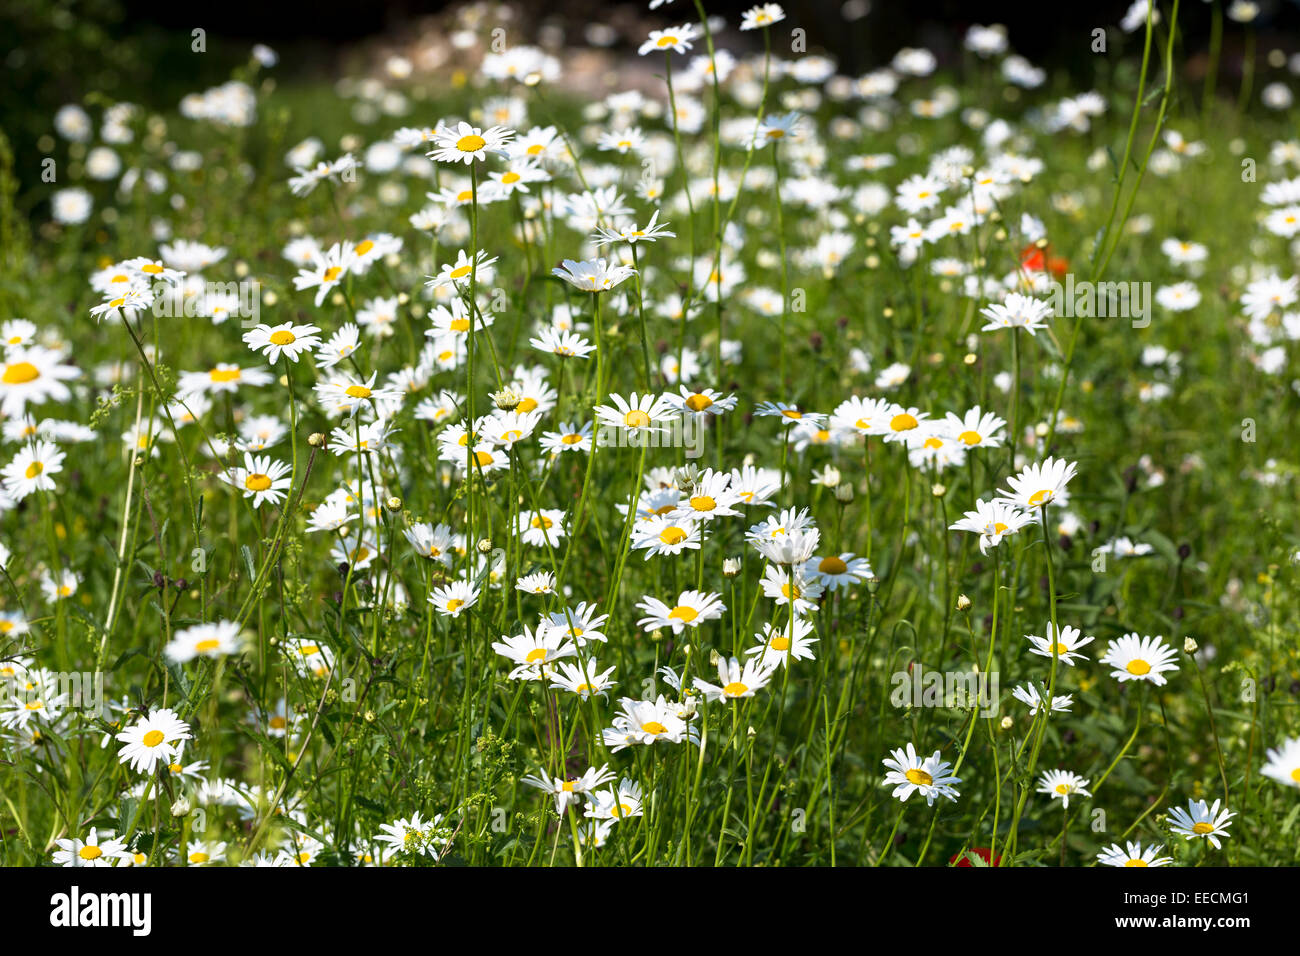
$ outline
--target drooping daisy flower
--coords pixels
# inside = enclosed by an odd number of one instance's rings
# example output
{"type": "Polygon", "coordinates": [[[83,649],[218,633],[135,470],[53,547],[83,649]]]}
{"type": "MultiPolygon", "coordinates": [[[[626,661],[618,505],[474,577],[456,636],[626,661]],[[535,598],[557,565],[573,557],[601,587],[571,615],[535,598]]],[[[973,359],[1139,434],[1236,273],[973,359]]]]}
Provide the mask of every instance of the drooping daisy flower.
{"type": "Polygon", "coordinates": [[[950,775],[951,764],[941,759],[941,753],[938,749],[928,758],[922,759],[917,753],[912,743],[908,743],[906,749],[900,748],[894,750],[883,762],[890,771],[883,780],[883,786],[894,786],[892,796],[904,802],[908,800],[913,792],[919,792],[927,801],[931,807],[937,797],[942,796],[954,801],[961,794],[952,787],[961,779],[950,775]]]}
{"type": "Polygon", "coordinates": [[[952,530],[970,532],[980,535],[979,547],[982,554],[987,554],[989,547],[996,547],[1006,535],[1012,534],[1033,521],[1033,517],[1020,509],[996,500],[986,502],[982,499],[976,501],[975,511],[966,511],[963,517],[948,527],[952,530]]]}
{"type": "Polygon", "coordinates": [[[1091,796],[1091,792],[1086,789],[1089,780],[1071,772],[1054,769],[1044,771],[1039,778],[1037,792],[1049,794],[1052,799],[1061,798],[1064,808],[1068,809],[1068,804],[1071,796],[1077,794],[1085,796],[1091,796]]]}
{"type": "MultiPolygon", "coordinates": [[[[1029,706],[1031,716],[1037,715],[1043,703],[1043,697],[1036,685],[1032,683],[1028,683],[1014,688],[1012,693],[1014,697],[1029,706]]],[[[1069,712],[1072,705],[1072,695],[1052,696],[1051,712],[1069,712]]]]}
{"type": "Polygon", "coordinates": [[[1122,682],[1133,680],[1148,681],[1161,687],[1168,682],[1162,673],[1179,670],[1179,666],[1175,661],[1177,654],[1175,649],[1163,643],[1162,637],[1141,636],[1136,633],[1128,633],[1116,640],[1112,641],[1098,662],[1112,666],[1111,676],[1122,682]]]}
{"type": "Polygon", "coordinates": [[[1220,801],[1216,799],[1212,805],[1203,800],[1189,800],[1187,810],[1177,807],[1172,808],[1170,814],[1170,830],[1190,840],[1201,838],[1207,839],[1217,850],[1222,847],[1217,837],[1228,837],[1227,827],[1231,825],[1230,820],[1237,813],[1228,811],[1226,807],[1220,810],[1220,801]]]}

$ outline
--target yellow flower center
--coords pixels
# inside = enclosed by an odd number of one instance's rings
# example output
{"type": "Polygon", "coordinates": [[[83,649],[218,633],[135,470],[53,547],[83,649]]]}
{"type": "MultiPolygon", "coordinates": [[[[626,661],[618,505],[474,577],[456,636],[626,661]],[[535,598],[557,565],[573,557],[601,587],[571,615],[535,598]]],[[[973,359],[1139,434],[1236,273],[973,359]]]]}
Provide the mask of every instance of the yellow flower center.
{"type": "Polygon", "coordinates": [[[349,385],[345,390],[345,394],[351,398],[360,399],[370,398],[372,392],[368,387],[360,385],[349,385]]]}
{"type": "Polygon", "coordinates": [[[847,564],[840,558],[832,555],[825,558],[818,564],[818,570],[823,573],[835,575],[844,574],[847,570],[847,564]]]}
{"type": "Polygon", "coordinates": [[[713,400],[705,395],[697,393],[689,397],[685,401],[685,405],[693,411],[700,412],[705,410],[714,404],[713,400]]]}
{"type": "Polygon", "coordinates": [[[1043,489],[1033,493],[1029,498],[1027,503],[1031,506],[1038,506],[1046,503],[1052,498],[1053,492],[1049,489],[1043,489]]]}
{"type": "Polygon", "coordinates": [[[1126,861],[1124,865],[1126,867],[1147,867],[1148,865],[1145,861],[1139,858],[1134,858],[1126,861]]]}
{"type": "Polygon", "coordinates": [[[797,420],[803,417],[802,413],[793,409],[782,410],[781,414],[785,417],[797,420]]]}
{"type": "Polygon", "coordinates": [[[1126,670],[1131,674],[1139,677],[1150,673],[1151,667],[1149,663],[1140,659],[1135,659],[1126,665],[1126,670]]]}
{"type": "Polygon", "coordinates": [[[446,602],[446,609],[450,612],[454,612],[463,606],[465,602],[460,599],[451,599],[446,602]]]}
{"type": "Polygon", "coordinates": [[[464,318],[457,319],[453,319],[449,324],[450,330],[457,332],[465,332],[469,330],[470,326],[469,320],[464,318]]]}
{"type": "Polygon", "coordinates": [[[568,445],[579,444],[582,440],[582,435],[578,434],[566,434],[561,439],[562,443],[568,445]]]}
{"type": "Polygon", "coordinates": [[[271,488],[272,482],[268,475],[256,473],[250,473],[245,480],[245,485],[247,489],[257,492],[265,491],[271,488]]]}
{"type": "Polygon", "coordinates": [[[240,379],[241,372],[238,366],[231,368],[217,368],[210,371],[209,375],[211,382],[218,383],[236,381],[240,379]]]}
{"type": "Polygon", "coordinates": [[[1058,784],[1055,788],[1055,792],[1062,795],[1069,793],[1071,788],[1067,784],[1061,783],[1063,784],[1058,784]]]}
{"type": "Polygon", "coordinates": [[[547,517],[542,515],[538,515],[533,518],[530,525],[535,528],[548,529],[552,527],[553,521],[547,517]]]}
{"type": "Polygon", "coordinates": [[[342,267],[338,266],[332,266],[327,268],[323,275],[324,282],[334,282],[342,272],[342,267]]]}
{"type": "Polygon", "coordinates": [[[673,526],[663,530],[659,536],[660,540],[667,545],[675,545],[680,543],[687,538],[687,534],[683,529],[673,526]]]}
{"type": "Polygon", "coordinates": [[[366,239],[356,245],[355,252],[358,255],[364,255],[371,251],[374,248],[375,244],[372,240],[366,239]]]}
{"type": "Polygon", "coordinates": [[[712,511],[717,507],[717,503],[712,497],[706,496],[692,496],[689,500],[691,507],[697,511],[712,511]]]}
{"type": "Polygon", "coordinates": [[[687,623],[694,621],[698,617],[698,613],[694,608],[683,605],[678,605],[673,608],[668,615],[668,619],[677,619],[687,623]]]}
{"type": "Polygon", "coordinates": [[[220,646],[220,641],[216,639],[205,639],[196,643],[194,647],[195,651],[200,652],[204,652],[214,650],[220,646]]]}
{"type": "Polygon", "coordinates": [[[667,729],[662,723],[655,721],[650,721],[642,725],[642,730],[647,733],[657,735],[665,733],[667,729]]]}
{"type": "Polygon", "coordinates": [[[164,739],[164,733],[158,730],[151,730],[144,735],[141,742],[148,747],[155,747],[162,743],[164,739]]]}
{"type": "Polygon", "coordinates": [[[78,853],[80,858],[88,861],[97,859],[103,855],[103,851],[98,846],[84,846],[78,853]]]}
{"type": "Polygon", "coordinates": [[[40,376],[39,370],[32,363],[21,361],[6,366],[2,379],[4,383],[10,385],[27,383],[36,379],[40,376]]]}
{"type": "Polygon", "coordinates": [[[456,148],[462,152],[471,153],[481,150],[486,146],[486,140],[481,136],[472,134],[461,137],[456,144],[456,148]]]}
{"type": "Polygon", "coordinates": [[[676,45],[679,41],[675,36],[665,35],[659,38],[656,43],[657,47],[661,49],[676,45]]]}
{"type": "Polygon", "coordinates": [[[638,409],[634,409],[625,414],[624,422],[627,427],[634,428],[639,428],[648,426],[651,420],[647,413],[638,409]]]}
{"type": "Polygon", "coordinates": [[[517,408],[518,412],[525,413],[530,412],[538,408],[539,404],[534,398],[526,397],[520,403],[517,408]]]}
{"type": "Polygon", "coordinates": [[[918,786],[930,786],[933,782],[933,777],[927,772],[923,770],[914,768],[906,771],[904,775],[907,780],[911,783],[918,786]]]}
{"type": "Polygon", "coordinates": [[[781,652],[787,651],[790,647],[790,639],[786,637],[774,637],[769,643],[769,647],[774,650],[781,652]]]}
{"type": "Polygon", "coordinates": [[[269,728],[276,730],[282,730],[286,728],[287,724],[286,718],[278,715],[272,717],[269,722],[269,728]]]}
{"type": "Polygon", "coordinates": [[[39,475],[45,470],[42,462],[34,461],[29,465],[25,471],[26,478],[33,479],[39,475]]]}
{"type": "Polygon", "coordinates": [[[1213,832],[1214,828],[1210,823],[1202,822],[1197,822],[1191,828],[1194,833],[1203,835],[1213,832]]]}
{"type": "Polygon", "coordinates": [[[200,864],[208,862],[210,858],[208,853],[201,852],[195,852],[189,855],[189,862],[195,864],[200,864]]]}
{"type": "Polygon", "coordinates": [[[501,181],[504,184],[511,184],[520,180],[521,178],[518,173],[512,171],[506,173],[502,176],[501,181]]]}
{"type": "Polygon", "coordinates": [[[533,144],[526,149],[526,153],[531,156],[536,156],[542,153],[545,147],[540,144],[533,144]]]}
{"type": "Polygon", "coordinates": [[[297,338],[290,330],[279,330],[272,333],[269,337],[270,344],[281,346],[293,343],[297,338]]]}
{"type": "Polygon", "coordinates": [[[738,682],[730,682],[722,688],[724,696],[735,697],[743,696],[750,689],[744,683],[738,682]]]}
{"type": "Polygon", "coordinates": [[[1008,526],[1004,523],[1000,522],[994,522],[993,529],[995,534],[1001,534],[1008,530],[1008,526]]]}
{"type": "Polygon", "coordinates": [[[454,279],[459,279],[469,275],[473,270],[472,265],[465,265],[454,268],[450,271],[449,276],[454,279]]]}
{"type": "Polygon", "coordinates": [[[914,416],[909,413],[902,413],[892,417],[890,423],[891,430],[896,432],[914,429],[919,425],[918,421],[914,416]]]}

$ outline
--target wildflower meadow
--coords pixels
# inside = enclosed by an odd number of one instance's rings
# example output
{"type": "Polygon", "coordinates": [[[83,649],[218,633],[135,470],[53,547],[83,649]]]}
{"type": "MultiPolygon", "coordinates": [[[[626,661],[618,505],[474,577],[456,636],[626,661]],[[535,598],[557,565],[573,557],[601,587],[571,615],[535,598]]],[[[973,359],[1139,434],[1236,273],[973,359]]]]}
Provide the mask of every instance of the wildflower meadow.
{"type": "MultiPolygon", "coordinates": [[[[556,32],[518,6],[481,2],[447,8],[434,29],[305,79],[273,45],[244,43],[225,78],[158,103],[148,86],[91,87],[41,117],[32,150],[0,137],[0,863],[13,867],[1274,867],[1300,864],[1300,462],[1294,442],[1300,407],[1300,53],[1264,39],[1274,3],[1140,0],[1073,38],[1092,80],[1018,52],[1005,25],[953,23],[944,55],[913,45],[852,72],[823,51],[797,3],[715,13],[707,0],[633,3],[640,28],[556,32]],[[593,49],[607,64],[580,82],[574,75],[593,49]]],[[[199,29],[174,35],[179,58],[232,43],[199,29]]],[[[829,28],[871,27],[872,4],[850,0],[829,28]]]]}

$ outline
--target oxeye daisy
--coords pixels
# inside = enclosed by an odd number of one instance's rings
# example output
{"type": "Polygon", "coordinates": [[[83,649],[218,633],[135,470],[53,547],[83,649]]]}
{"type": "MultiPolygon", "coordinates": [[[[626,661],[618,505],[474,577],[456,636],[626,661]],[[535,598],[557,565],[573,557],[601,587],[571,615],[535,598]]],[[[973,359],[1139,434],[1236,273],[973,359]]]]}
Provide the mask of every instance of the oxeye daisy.
{"type": "Polygon", "coordinates": [[[981,499],[976,501],[975,511],[965,512],[963,517],[949,526],[950,530],[971,532],[980,535],[980,552],[985,555],[990,547],[996,547],[1006,535],[1013,534],[1034,520],[1032,516],[1016,507],[995,500],[987,502],[981,499]]]}
{"type": "Polygon", "coordinates": [[[166,658],[175,663],[183,663],[200,656],[212,658],[239,653],[241,649],[241,628],[237,622],[223,620],[208,624],[201,624],[177,631],[172,640],[163,648],[166,658]]]}
{"type": "Polygon", "coordinates": [[[668,223],[658,223],[659,210],[656,210],[647,224],[641,227],[634,223],[623,223],[614,228],[598,226],[592,240],[598,246],[619,242],[626,242],[633,245],[639,242],[652,242],[662,238],[675,238],[676,234],[665,229],[668,223]]]}
{"type": "Polygon", "coordinates": [[[516,590],[531,594],[550,594],[555,593],[556,582],[554,572],[537,572],[519,577],[515,585],[516,590]]]}
{"type": "Polygon", "coordinates": [[[616,790],[594,791],[588,794],[588,805],[584,812],[584,816],[615,821],[643,815],[642,794],[639,784],[627,778],[622,778],[616,790]]]}
{"type": "Polygon", "coordinates": [[[822,413],[803,411],[796,406],[781,402],[763,401],[756,406],[754,414],[759,417],[780,417],[784,425],[792,426],[807,422],[820,425],[825,423],[827,416],[822,413]]]}
{"type": "Polygon", "coordinates": [[[637,744],[648,746],[660,741],[669,743],[694,742],[696,738],[695,732],[677,712],[675,707],[667,702],[662,694],[655,701],[621,698],[619,702],[621,712],[613,717],[612,726],[603,730],[602,734],[605,744],[613,753],[637,744]]]}
{"type": "Polygon", "coordinates": [[[876,435],[883,434],[878,423],[889,420],[892,403],[882,399],[873,399],[854,396],[840,403],[834,410],[829,421],[833,428],[844,431],[852,431],[861,435],[876,435]]]}
{"type": "Polygon", "coordinates": [[[1127,842],[1123,848],[1118,844],[1113,844],[1108,848],[1097,853],[1097,860],[1102,865],[1116,867],[1134,867],[1138,868],[1164,866],[1172,863],[1172,858],[1158,856],[1164,849],[1163,844],[1152,844],[1144,849],[1140,842],[1127,842]]]}
{"type": "Polygon", "coordinates": [[[1260,772],[1287,787],[1300,787],[1300,737],[1293,737],[1274,750],[1270,750],[1265,758],[1264,768],[1260,772]]]}
{"type": "Polygon", "coordinates": [[[445,586],[435,588],[431,591],[428,601],[441,616],[458,617],[476,604],[480,593],[468,581],[456,580],[445,586]]]}
{"type": "MultiPolygon", "coordinates": [[[[1012,693],[1014,697],[1029,706],[1031,716],[1037,715],[1043,703],[1043,698],[1037,686],[1032,683],[1028,683],[1013,688],[1012,693]]],[[[1052,696],[1051,712],[1069,712],[1072,705],[1072,695],[1052,696]]]]}
{"type": "Polygon", "coordinates": [[[351,242],[336,243],[323,254],[318,254],[307,268],[300,270],[293,280],[295,289],[300,291],[313,288],[317,290],[314,304],[319,308],[328,294],[345,280],[355,263],[354,247],[351,242]]]}
{"type": "Polygon", "coordinates": [[[552,274],[580,291],[595,293],[606,292],[637,273],[632,267],[612,263],[603,258],[593,260],[578,261],[567,259],[563,260],[560,267],[552,269],[552,274]]]}
{"type": "Polygon", "coordinates": [[[788,622],[777,625],[765,621],[762,633],[755,635],[759,643],[744,652],[749,656],[758,656],[762,667],[788,666],[790,660],[814,660],[813,645],[818,642],[812,622],[806,619],[792,617],[788,622]]]}
{"type": "Polygon", "coordinates": [[[81,371],[75,367],[61,363],[62,352],[40,346],[9,348],[0,364],[0,413],[7,417],[21,415],[28,404],[41,404],[49,400],[60,402],[67,401],[72,395],[65,381],[80,377],[81,371]]]}
{"type": "Polygon", "coordinates": [[[868,562],[850,552],[844,552],[837,555],[833,554],[825,557],[812,556],[803,566],[802,570],[806,579],[815,581],[832,591],[869,579],[874,575],[868,562]]]}
{"type": "Polygon", "coordinates": [[[991,412],[984,412],[978,405],[965,412],[961,417],[949,412],[945,418],[945,425],[958,442],[968,447],[1000,447],[1002,437],[1001,433],[1006,425],[1005,420],[991,412]]]}
{"type": "Polygon", "coordinates": [[[808,577],[800,567],[781,567],[769,564],[760,583],[764,596],[774,600],[778,606],[791,605],[797,614],[803,615],[816,610],[825,589],[819,579],[808,577]]]}
{"type": "Polygon", "coordinates": [[[717,661],[718,684],[714,684],[695,678],[694,687],[703,694],[708,701],[727,701],[754,696],[756,691],[763,689],[770,681],[775,668],[765,665],[762,659],[745,661],[743,668],[737,658],[733,657],[729,659],[721,658],[717,661]]]}
{"type": "Polygon", "coordinates": [[[552,454],[557,454],[570,451],[580,451],[589,452],[592,446],[593,422],[587,422],[579,426],[574,422],[560,422],[557,431],[542,433],[538,442],[544,450],[552,454]]]}
{"type": "Polygon", "coordinates": [[[334,654],[331,648],[313,639],[305,638],[292,638],[282,644],[283,652],[297,671],[302,675],[323,678],[330,674],[334,661],[334,654]]]}
{"type": "Polygon", "coordinates": [[[59,572],[46,572],[41,578],[40,585],[45,598],[52,602],[69,598],[77,592],[81,582],[80,576],[70,568],[65,567],[59,572]]]}
{"type": "Polygon", "coordinates": [[[1148,681],[1161,687],[1168,682],[1163,673],[1171,671],[1178,671],[1179,667],[1175,660],[1177,653],[1175,649],[1163,643],[1162,637],[1141,636],[1136,633],[1128,633],[1111,642],[1099,663],[1110,665],[1113,669],[1110,675],[1121,682],[1133,681],[1148,681]]]}
{"type": "Polygon", "coordinates": [[[1068,809],[1068,804],[1071,796],[1076,794],[1084,796],[1091,796],[1091,792],[1086,789],[1089,780],[1071,772],[1054,769],[1044,771],[1039,778],[1037,792],[1049,794],[1051,799],[1062,799],[1063,807],[1068,809]]]}
{"type": "Polygon", "coordinates": [[[102,303],[90,309],[90,313],[98,322],[104,319],[119,320],[131,318],[151,308],[155,301],[152,292],[146,288],[128,288],[109,292],[102,303]]]}
{"type": "Polygon", "coordinates": [[[246,368],[234,363],[219,363],[208,371],[187,371],[180,374],[177,388],[178,396],[185,401],[192,395],[201,394],[235,394],[241,385],[262,386],[272,381],[272,375],[264,368],[259,366],[246,368]]]}
{"type": "Polygon", "coordinates": [[[526,775],[520,778],[520,782],[552,794],[556,801],[556,812],[563,815],[569,805],[578,803],[580,795],[586,794],[605,783],[613,780],[614,776],[606,764],[599,768],[589,767],[582,775],[575,778],[552,777],[544,773],[537,775],[526,775]]]}
{"type": "Polygon", "coordinates": [[[488,153],[509,156],[509,145],[515,134],[512,130],[499,126],[495,126],[484,129],[472,126],[464,121],[453,127],[440,127],[433,136],[434,148],[426,154],[435,161],[455,163],[461,162],[467,165],[485,159],[488,153]]]}
{"type": "Polygon", "coordinates": [[[729,488],[730,473],[706,469],[692,484],[688,493],[678,501],[676,509],[671,516],[677,518],[701,522],[707,522],[719,517],[741,514],[732,507],[740,502],[739,495],[729,488]]]}
{"type": "Polygon", "coordinates": [[[914,792],[919,792],[931,806],[938,797],[942,796],[954,801],[960,794],[952,786],[962,781],[950,774],[951,764],[941,759],[941,752],[937,749],[930,757],[922,759],[917,753],[912,743],[908,743],[906,748],[897,748],[882,762],[890,771],[883,780],[883,786],[894,786],[892,796],[903,802],[907,801],[914,792]]]}
{"type": "MultiPolygon", "coordinates": [[[[446,287],[452,287],[458,289],[468,289],[472,281],[480,285],[490,283],[493,278],[493,265],[498,261],[496,257],[491,257],[483,250],[475,251],[472,257],[463,249],[459,249],[454,262],[443,264],[437,276],[428,277],[426,287],[436,290],[446,287]]],[[[450,327],[454,331],[469,331],[470,325],[467,307],[463,302],[458,306],[452,306],[460,311],[461,315],[455,318],[450,327]]],[[[487,320],[488,316],[481,316],[481,320],[487,320]]]]}
{"type": "Polygon", "coordinates": [[[446,524],[431,525],[423,522],[413,524],[408,528],[403,530],[403,535],[418,555],[447,565],[451,564],[452,554],[451,547],[452,537],[451,528],[446,524]]]}
{"type": "Polygon", "coordinates": [[[626,400],[619,394],[609,394],[614,407],[605,405],[595,406],[596,420],[601,426],[616,429],[629,435],[639,432],[653,432],[661,430],[663,425],[673,419],[675,414],[672,404],[666,397],[632,392],[626,400]]]}
{"type": "Polygon", "coordinates": [[[664,30],[651,30],[648,37],[638,49],[638,55],[644,55],[654,52],[670,52],[684,53],[692,48],[692,42],[696,37],[695,27],[689,23],[664,30]]]}
{"type": "Polygon", "coordinates": [[[557,509],[540,509],[533,511],[522,511],[517,517],[517,531],[525,543],[537,547],[555,547],[566,534],[564,523],[564,511],[557,509]]]}
{"type": "Polygon", "coordinates": [[[318,334],[320,329],[313,325],[295,325],[289,322],[274,326],[259,325],[243,335],[243,340],[252,351],[264,353],[273,365],[283,355],[295,363],[303,352],[311,352],[321,343],[318,334]]]}
{"type": "Polygon", "coordinates": [[[376,400],[395,398],[396,394],[391,389],[384,386],[375,387],[377,372],[372,372],[368,378],[363,380],[346,377],[341,377],[318,383],[314,388],[317,399],[325,410],[333,413],[344,412],[354,414],[359,407],[376,400]]]}
{"type": "Polygon", "coordinates": [[[927,420],[929,416],[915,407],[907,407],[892,403],[887,413],[874,422],[870,434],[881,435],[886,443],[900,442],[908,443],[927,420]]]}
{"type": "Polygon", "coordinates": [[[1235,812],[1228,811],[1226,807],[1220,810],[1221,801],[1217,800],[1210,806],[1203,800],[1189,800],[1187,810],[1177,806],[1170,810],[1169,825],[1172,832],[1183,836],[1188,840],[1203,838],[1207,840],[1217,849],[1222,848],[1218,838],[1229,836],[1227,829],[1235,812]]]}
{"type": "Polygon", "coordinates": [[[633,528],[631,546],[634,550],[646,550],[646,559],[656,556],[680,554],[684,550],[699,550],[702,540],[699,523],[688,517],[678,517],[671,515],[653,515],[648,519],[640,521],[633,528]]]}
{"type": "Polygon", "coordinates": [[[20,501],[36,491],[53,491],[56,487],[52,476],[62,471],[65,454],[53,442],[38,440],[20,449],[13,460],[2,470],[4,490],[15,501],[20,501]]]}
{"type": "Polygon", "coordinates": [[[556,671],[551,674],[551,688],[569,691],[586,700],[595,695],[606,698],[609,690],[618,683],[609,678],[616,668],[612,666],[601,672],[596,658],[588,658],[576,665],[567,661],[561,661],[557,664],[556,671]]]}
{"type": "Polygon", "coordinates": [[[509,659],[517,665],[509,674],[511,680],[539,681],[552,675],[551,665],[560,659],[576,655],[576,647],[564,632],[553,629],[544,621],[539,623],[535,632],[524,626],[521,635],[503,635],[501,640],[491,645],[496,653],[509,659]]]}
{"type": "Polygon", "coordinates": [[[292,481],[290,476],[291,466],[283,462],[276,461],[267,456],[245,453],[243,467],[236,466],[221,474],[222,479],[239,490],[245,498],[253,498],[253,508],[260,508],[266,501],[277,505],[285,498],[292,481]]]}
{"type": "Polygon", "coordinates": [[[125,843],[106,832],[101,836],[97,828],[92,828],[85,839],[74,838],[56,840],[57,849],[53,855],[53,864],[64,867],[105,867],[113,865],[125,851],[125,843]]]}
{"type": "Polygon", "coordinates": [[[530,345],[537,350],[565,357],[587,358],[597,347],[581,336],[571,331],[561,331],[546,327],[536,336],[530,339],[530,345]]]}
{"type": "Polygon", "coordinates": [[[670,627],[674,634],[679,634],[687,627],[698,627],[706,621],[719,618],[727,609],[718,594],[694,590],[681,591],[672,607],[654,597],[646,596],[635,606],[647,615],[637,621],[638,626],[647,631],[670,627]]]}
{"type": "Polygon", "coordinates": [[[374,840],[385,845],[384,858],[406,855],[438,857],[442,849],[449,842],[452,832],[449,827],[442,826],[442,814],[435,815],[432,820],[424,820],[418,811],[409,818],[400,818],[391,823],[381,824],[374,840]]]}
{"type": "Polygon", "coordinates": [[[596,605],[581,601],[576,607],[567,607],[560,611],[550,613],[545,621],[547,625],[575,640],[578,647],[583,649],[590,641],[605,642],[607,638],[602,629],[610,615],[598,613],[596,605]]]}
{"type": "Polygon", "coordinates": [[[1020,293],[1012,292],[1007,295],[1003,303],[990,305],[980,311],[989,320],[981,331],[991,331],[1003,329],[1024,329],[1032,335],[1038,330],[1047,327],[1046,319],[1054,313],[1050,303],[1020,293]]]}
{"type": "Polygon", "coordinates": [[[1067,486],[1076,474],[1076,463],[1050,457],[1042,462],[1029,465],[1018,474],[1008,478],[1009,490],[999,490],[997,501],[1027,510],[1043,507],[1057,501],[1064,503],[1067,495],[1067,486]]]}
{"type": "Polygon", "coordinates": [[[1031,635],[1024,635],[1031,645],[1030,653],[1050,658],[1055,656],[1063,663],[1073,667],[1076,658],[1087,660],[1085,655],[1078,653],[1078,649],[1094,641],[1094,636],[1082,637],[1080,629],[1067,625],[1060,629],[1058,636],[1050,620],[1045,627],[1046,637],[1031,635]]]}
{"type": "Polygon", "coordinates": [[[178,717],[174,711],[164,708],[152,711],[127,729],[116,734],[116,739],[124,744],[119,751],[119,763],[130,763],[132,771],[145,773],[152,773],[159,760],[169,763],[179,754],[179,743],[192,738],[189,725],[178,717]]]}

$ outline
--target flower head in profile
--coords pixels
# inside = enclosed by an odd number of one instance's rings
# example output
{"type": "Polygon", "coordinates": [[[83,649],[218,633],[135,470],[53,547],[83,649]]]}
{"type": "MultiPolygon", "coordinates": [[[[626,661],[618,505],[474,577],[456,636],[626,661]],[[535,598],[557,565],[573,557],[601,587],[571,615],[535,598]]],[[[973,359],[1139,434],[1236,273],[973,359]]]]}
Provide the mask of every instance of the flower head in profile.
{"type": "Polygon", "coordinates": [[[719,658],[717,665],[718,685],[695,678],[694,682],[695,688],[711,701],[729,701],[753,696],[770,682],[775,666],[765,666],[763,658],[750,659],[742,666],[737,658],[719,658]]]}
{"type": "Polygon", "coordinates": [[[567,259],[563,260],[561,266],[553,269],[551,273],[580,291],[596,293],[608,291],[632,276],[636,274],[636,270],[628,266],[612,264],[603,257],[593,260],[578,261],[567,259]]]}
{"type": "Polygon", "coordinates": [[[100,834],[96,827],[91,829],[85,839],[75,838],[57,840],[53,860],[54,864],[63,867],[105,867],[113,865],[119,857],[126,853],[125,843],[120,839],[113,838],[111,833],[100,834]]]}
{"type": "Polygon", "coordinates": [[[753,7],[743,13],[740,29],[744,31],[769,27],[778,22],[785,19],[785,13],[780,5],[773,3],[764,3],[753,7]]]}
{"type": "Polygon", "coordinates": [[[980,535],[979,544],[980,552],[986,555],[989,548],[999,545],[1004,537],[1014,533],[1033,521],[1032,516],[1016,507],[997,500],[985,501],[981,499],[975,502],[975,510],[965,512],[962,518],[950,525],[950,530],[970,532],[980,535]]]}
{"type": "Polygon", "coordinates": [[[1076,474],[1077,464],[1066,460],[1050,457],[1042,462],[1029,465],[1018,474],[1008,478],[1009,490],[999,490],[997,501],[1026,510],[1043,507],[1059,500],[1063,504],[1067,495],[1067,486],[1076,474]]]}
{"type": "Polygon", "coordinates": [[[683,53],[691,49],[693,40],[697,38],[696,29],[692,24],[684,24],[664,30],[652,30],[649,34],[648,38],[638,49],[638,55],[644,55],[655,52],[672,52],[683,53]]]}

